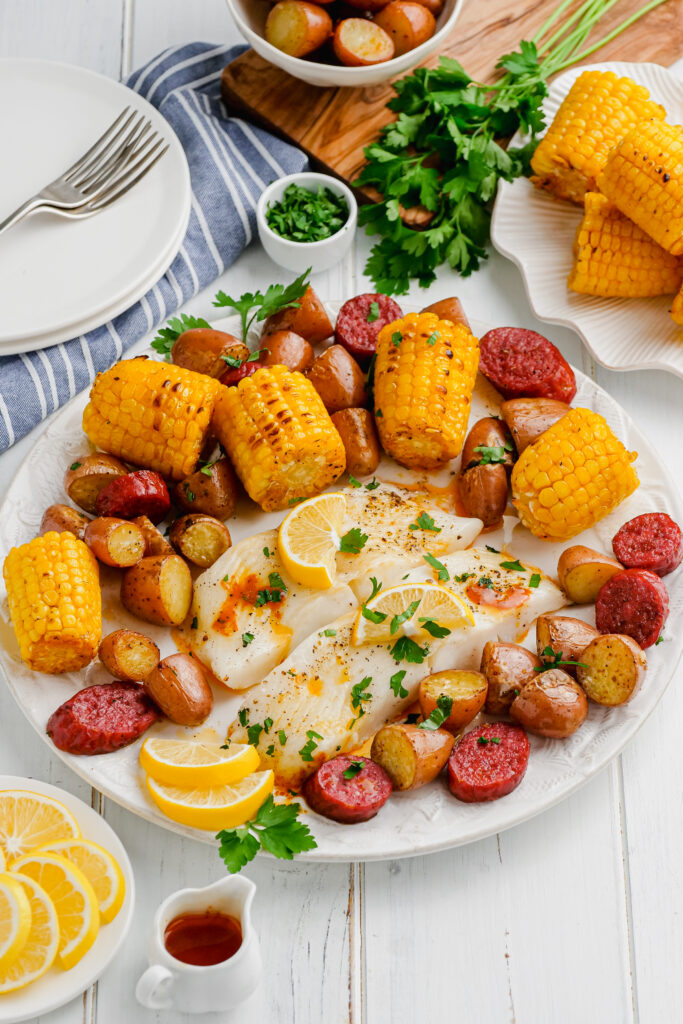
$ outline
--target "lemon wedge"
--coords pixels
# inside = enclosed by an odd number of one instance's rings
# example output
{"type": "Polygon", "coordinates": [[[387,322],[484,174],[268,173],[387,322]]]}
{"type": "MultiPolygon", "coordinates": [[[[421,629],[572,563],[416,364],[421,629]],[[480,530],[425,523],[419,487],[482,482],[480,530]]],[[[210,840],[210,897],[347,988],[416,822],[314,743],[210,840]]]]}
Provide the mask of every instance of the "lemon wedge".
{"type": "Polygon", "coordinates": [[[333,585],[336,574],[336,553],[339,548],[346,510],[346,500],[342,492],[323,493],[300,503],[285,517],[278,531],[278,551],[287,572],[299,584],[316,589],[327,589],[333,585]]]}
{"type": "Polygon", "coordinates": [[[259,768],[260,758],[254,746],[248,744],[230,743],[225,749],[216,743],[201,742],[197,740],[179,740],[150,737],[143,743],[140,753],[140,764],[147,773],[159,783],[184,788],[206,788],[230,785],[241,780],[259,768]]]}
{"type": "Polygon", "coordinates": [[[0,873],[0,974],[12,965],[18,958],[27,940],[31,926],[31,911],[28,898],[20,883],[10,875],[0,873]]]}
{"type": "Polygon", "coordinates": [[[252,774],[231,786],[195,789],[166,786],[147,776],[147,784],[151,797],[160,809],[172,820],[191,827],[210,830],[231,829],[243,824],[254,816],[274,787],[274,773],[269,770],[252,774]]]}
{"type": "Polygon", "coordinates": [[[98,903],[102,923],[108,923],[116,917],[124,901],[126,889],[124,876],[115,858],[105,849],[93,841],[76,838],[59,841],[39,847],[34,853],[55,853],[67,859],[83,873],[92,887],[98,903]]]}
{"type": "Polygon", "coordinates": [[[63,804],[45,795],[21,790],[5,790],[0,792],[0,848],[8,859],[16,858],[26,853],[37,846],[60,839],[77,837],[81,835],[80,829],[73,815],[63,804]]]}
{"type": "Polygon", "coordinates": [[[474,625],[473,615],[458,595],[445,587],[430,583],[404,583],[380,592],[359,610],[352,633],[352,643],[356,645],[389,643],[402,636],[418,638],[422,642],[432,637],[443,635],[440,631],[444,629],[450,631],[474,625]],[[370,616],[362,613],[365,608],[370,616]]]}
{"type": "Polygon", "coordinates": [[[37,979],[51,967],[57,955],[60,935],[57,914],[50,898],[34,880],[20,874],[14,874],[13,879],[20,884],[27,898],[30,912],[30,928],[25,942],[16,960],[8,967],[0,968],[0,995],[22,988],[37,979]]]}

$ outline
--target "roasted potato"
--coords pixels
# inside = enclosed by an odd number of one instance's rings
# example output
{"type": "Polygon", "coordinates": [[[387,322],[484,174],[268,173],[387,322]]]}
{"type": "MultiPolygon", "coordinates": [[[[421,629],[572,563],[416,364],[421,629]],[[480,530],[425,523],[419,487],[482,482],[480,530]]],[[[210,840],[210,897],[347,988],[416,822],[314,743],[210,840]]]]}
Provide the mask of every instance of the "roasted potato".
{"type": "Polygon", "coordinates": [[[334,30],[333,43],[334,53],[343,65],[352,67],[363,66],[370,66],[390,60],[395,56],[394,42],[389,34],[378,25],[362,18],[348,18],[339,22],[334,30]]]}
{"type": "Polygon", "coordinates": [[[99,646],[99,657],[104,667],[114,678],[122,681],[137,682],[144,680],[159,662],[160,652],[156,644],[146,635],[127,629],[119,629],[105,636],[99,646]]]}
{"type": "Polygon", "coordinates": [[[422,4],[408,0],[391,0],[374,18],[374,22],[382,28],[391,38],[394,44],[394,55],[399,56],[413,49],[430,38],[434,34],[436,27],[436,22],[433,14],[422,4]]]}
{"type": "Polygon", "coordinates": [[[309,284],[306,292],[297,300],[298,306],[283,309],[269,316],[265,321],[262,334],[266,336],[282,330],[290,330],[296,333],[313,345],[325,340],[333,334],[334,329],[322,302],[309,284]]]}
{"type": "Polygon", "coordinates": [[[578,681],[590,699],[601,705],[614,706],[622,704],[629,700],[638,685],[643,679],[647,669],[647,657],[636,641],[629,636],[618,634],[605,634],[596,637],[582,652],[581,661],[585,664],[577,669],[578,681]]]}
{"type": "Polygon", "coordinates": [[[427,730],[414,725],[400,723],[387,725],[378,731],[373,740],[370,757],[385,770],[396,790],[408,790],[417,788],[430,782],[440,773],[447,761],[454,743],[454,736],[444,729],[427,730]]]}
{"type": "Polygon", "coordinates": [[[452,700],[451,712],[447,718],[440,727],[454,734],[472,721],[483,707],[486,699],[488,686],[486,677],[480,672],[464,670],[446,670],[429,675],[421,681],[419,689],[420,708],[424,717],[428,718],[436,708],[439,697],[443,696],[452,700]]]}
{"type": "Polygon", "coordinates": [[[476,465],[465,471],[458,480],[460,498],[470,516],[481,519],[486,527],[500,522],[507,506],[508,496],[508,477],[504,465],[491,463],[486,465],[476,465]]]}
{"type": "Polygon", "coordinates": [[[365,12],[373,12],[381,10],[390,0],[346,0],[349,7],[365,12]]]}
{"type": "MultiPolygon", "coordinates": [[[[539,657],[543,657],[543,651],[549,647],[556,653],[561,652],[563,661],[581,661],[583,651],[593,639],[599,635],[598,630],[584,621],[574,617],[559,615],[540,615],[536,622],[536,646],[539,657]]],[[[570,675],[576,675],[576,666],[563,666],[570,675]]]]}
{"type": "Polygon", "coordinates": [[[610,556],[581,545],[573,545],[562,552],[558,562],[557,570],[560,586],[572,602],[576,604],[594,603],[603,584],[623,568],[620,562],[610,556]]]}
{"type": "Polygon", "coordinates": [[[227,365],[224,356],[244,360],[250,355],[249,349],[238,339],[229,333],[209,328],[194,328],[181,333],[175,341],[171,351],[171,359],[173,363],[186,369],[213,377],[218,377],[224,372],[227,365]]]}
{"type": "Polygon", "coordinates": [[[570,411],[570,405],[557,400],[545,398],[517,398],[504,401],[501,405],[501,414],[511,433],[518,455],[542,433],[570,411]]]}
{"type": "Polygon", "coordinates": [[[461,467],[463,471],[480,464],[489,465],[504,465],[507,470],[511,470],[514,464],[513,444],[509,432],[504,423],[494,417],[486,417],[477,421],[470,430],[463,446],[461,458],[461,467]],[[488,452],[487,449],[496,449],[488,452]]]}
{"type": "Polygon", "coordinates": [[[142,532],[145,542],[145,556],[173,553],[173,548],[163,535],[147,516],[141,515],[129,521],[137,526],[142,532]]]}
{"type": "Polygon", "coordinates": [[[332,35],[332,19],[324,8],[315,3],[310,3],[305,0],[280,0],[269,12],[265,26],[265,39],[272,45],[291,56],[301,58],[319,48],[332,35]]]}
{"type": "Polygon", "coordinates": [[[494,715],[507,715],[511,704],[526,683],[535,677],[534,667],[541,667],[541,660],[530,651],[518,644],[503,642],[490,642],[485,644],[482,654],[480,670],[485,676],[488,684],[488,689],[484,708],[486,713],[494,715]]]}
{"type": "Polygon", "coordinates": [[[328,412],[333,413],[344,409],[364,406],[368,398],[365,386],[365,376],[356,360],[340,345],[334,344],[317,357],[307,375],[321,398],[328,412]]]}
{"type": "MultiPolygon", "coordinates": [[[[421,312],[430,312],[435,314],[441,319],[447,320],[455,324],[461,324],[469,328],[469,322],[460,301],[457,297],[450,297],[435,302],[424,308],[421,312]]],[[[427,3],[422,5],[426,7],[427,3]]]]}
{"type": "Polygon", "coordinates": [[[186,654],[176,654],[163,659],[146,677],[143,684],[146,692],[168,718],[176,724],[191,727],[201,724],[209,715],[213,706],[213,694],[201,668],[195,659],[186,654]]]}
{"type": "Polygon", "coordinates": [[[346,454],[346,468],[349,473],[356,477],[374,474],[381,459],[381,449],[373,415],[369,410],[362,408],[347,408],[332,414],[331,418],[342,440],[346,454]]]}
{"type": "Polygon", "coordinates": [[[526,683],[510,707],[510,715],[528,731],[548,738],[566,738],[575,732],[581,725],[587,716],[588,706],[584,691],[566,672],[558,668],[539,673],[526,683]]]}
{"type": "Polygon", "coordinates": [[[86,514],[63,504],[56,504],[48,507],[43,515],[40,530],[41,535],[51,531],[58,532],[69,532],[82,540],[87,526],[90,520],[86,514]]]}
{"type": "Polygon", "coordinates": [[[203,568],[209,568],[231,545],[231,538],[228,528],[216,518],[206,515],[193,513],[181,517],[174,522],[169,533],[169,539],[174,548],[189,561],[203,568]]]}
{"type": "Polygon", "coordinates": [[[294,371],[304,372],[312,366],[315,356],[312,346],[305,338],[291,330],[280,330],[261,337],[259,344],[260,354],[260,361],[262,365],[283,365],[294,371]]]}
{"type": "Polygon", "coordinates": [[[119,568],[125,568],[135,565],[143,558],[145,550],[145,538],[140,528],[125,520],[113,517],[98,517],[88,522],[83,539],[98,560],[107,565],[119,568]]]}
{"type": "Polygon", "coordinates": [[[416,0],[424,6],[433,14],[436,19],[442,11],[444,6],[444,0],[416,0]]]}
{"type": "Polygon", "coordinates": [[[96,499],[101,489],[110,483],[117,477],[126,475],[128,471],[123,463],[118,459],[110,455],[98,452],[97,453],[80,457],[71,463],[65,474],[64,481],[64,487],[70,499],[87,513],[94,515],[96,499]]]}
{"type": "Polygon", "coordinates": [[[173,491],[173,500],[183,511],[206,514],[220,520],[228,519],[233,513],[240,490],[240,486],[231,462],[226,458],[219,458],[216,462],[200,469],[176,485],[173,491]]]}
{"type": "Polygon", "coordinates": [[[160,625],[179,625],[184,621],[190,608],[193,590],[191,573],[186,562],[176,554],[143,557],[137,564],[126,570],[122,577],[120,595],[123,606],[134,615],[146,621],[160,625]]]}

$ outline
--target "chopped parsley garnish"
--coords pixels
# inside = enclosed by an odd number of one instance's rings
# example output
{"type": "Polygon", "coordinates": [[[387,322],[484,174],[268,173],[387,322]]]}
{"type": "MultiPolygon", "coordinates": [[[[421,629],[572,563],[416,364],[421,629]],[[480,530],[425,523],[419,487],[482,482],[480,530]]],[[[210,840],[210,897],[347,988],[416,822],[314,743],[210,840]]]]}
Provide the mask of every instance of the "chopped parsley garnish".
{"type": "Polygon", "coordinates": [[[368,539],[368,535],[364,534],[359,528],[353,528],[340,538],[339,551],[345,553],[358,554],[365,545],[368,539]]]}
{"type": "Polygon", "coordinates": [[[255,746],[259,743],[260,733],[264,731],[264,726],[258,723],[254,723],[248,727],[247,732],[248,743],[255,746]]]}
{"type": "Polygon", "coordinates": [[[494,587],[493,581],[487,576],[483,576],[478,579],[477,584],[482,587],[489,589],[493,589],[494,587]]]}
{"type": "MultiPolygon", "coordinates": [[[[242,330],[242,339],[246,340],[249,329],[254,321],[261,322],[278,311],[288,308],[299,308],[300,304],[297,300],[303,296],[309,286],[308,277],[311,268],[309,268],[287,287],[280,284],[270,285],[264,295],[260,292],[242,294],[239,299],[234,299],[222,291],[218,292],[212,304],[217,307],[234,309],[241,316],[242,330]]],[[[209,326],[205,321],[195,326],[209,326]]]]}
{"type": "Polygon", "coordinates": [[[313,730],[309,730],[305,733],[308,738],[306,743],[298,752],[303,761],[312,762],[313,760],[313,753],[317,748],[318,744],[315,740],[323,740],[322,736],[313,730]]]}
{"type": "Polygon", "coordinates": [[[360,481],[356,479],[353,475],[349,473],[349,482],[352,487],[356,488],[360,488],[362,485],[360,481]]]}
{"type": "Polygon", "coordinates": [[[380,486],[380,482],[374,476],[372,481],[364,485],[366,490],[371,491],[376,489],[380,486]]]}
{"type": "Polygon", "coordinates": [[[348,205],[345,198],[327,187],[320,185],[314,190],[292,182],[285,189],[281,199],[268,204],[265,215],[268,226],[274,233],[288,240],[301,243],[315,242],[328,238],[340,231],[348,219],[349,213],[348,205]]]}
{"type": "Polygon", "coordinates": [[[244,632],[241,637],[243,647],[246,647],[253,642],[254,638],[254,634],[250,632],[244,632]]]}
{"type": "Polygon", "coordinates": [[[524,572],[526,571],[524,566],[517,560],[512,561],[505,561],[500,563],[501,567],[509,571],[524,572]]]}
{"type": "Polygon", "coordinates": [[[467,581],[467,579],[473,578],[477,574],[473,573],[464,572],[461,574],[453,577],[454,582],[463,583],[467,581]]]}
{"type": "Polygon", "coordinates": [[[403,335],[400,331],[396,331],[392,333],[391,341],[393,345],[398,348],[403,340],[403,335]]]}
{"type": "Polygon", "coordinates": [[[272,553],[271,552],[267,546],[263,548],[263,553],[266,558],[270,557],[272,553]]]}
{"type": "Polygon", "coordinates": [[[487,550],[492,553],[501,553],[499,550],[492,546],[487,544],[486,547],[487,550]]]}
{"type": "Polygon", "coordinates": [[[408,696],[409,691],[402,686],[402,682],[406,674],[406,670],[398,670],[390,679],[390,687],[394,695],[399,698],[404,698],[408,696]]]}
{"type": "Polygon", "coordinates": [[[267,735],[269,733],[274,721],[268,716],[264,721],[263,725],[264,731],[267,735]]]}
{"type": "Polygon", "coordinates": [[[579,661],[563,659],[563,651],[556,652],[551,646],[546,646],[541,653],[541,657],[543,662],[542,666],[534,666],[534,671],[540,673],[566,665],[588,668],[589,666],[579,661]]]}
{"type": "Polygon", "coordinates": [[[372,677],[366,675],[360,683],[354,685],[351,690],[351,705],[354,710],[359,711],[354,721],[361,717],[366,713],[362,703],[372,700],[372,694],[366,692],[368,687],[372,681],[372,677]]]}
{"type": "Polygon", "coordinates": [[[473,451],[480,455],[479,465],[484,466],[490,464],[504,463],[506,460],[506,453],[512,451],[512,447],[507,441],[501,446],[490,446],[480,445],[475,447],[473,451]]]}
{"type": "Polygon", "coordinates": [[[189,627],[193,630],[198,628],[198,620],[197,616],[194,616],[191,623],[191,627],[189,627]]]}
{"type": "Polygon", "coordinates": [[[418,664],[422,664],[429,652],[428,645],[422,647],[410,638],[404,636],[399,638],[394,644],[390,651],[391,655],[396,662],[403,660],[409,663],[418,664]]]}
{"type": "Polygon", "coordinates": [[[288,505],[293,506],[297,504],[306,500],[302,495],[297,497],[293,497],[288,500],[288,505]]]}
{"type": "Polygon", "coordinates": [[[381,409],[376,409],[374,413],[375,417],[377,418],[379,417],[383,417],[383,413],[381,409]]]}
{"type": "Polygon", "coordinates": [[[286,585],[279,574],[280,573],[275,572],[271,572],[268,577],[270,586],[276,588],[286,591],[287,589],[286,585]]]}
{"type": "Polygon", "coordinates": [[[185,490],[186,496],[188,501],[194,502],[195,498],[195,495],[191,488],[189,484],[185,484],[185,490]]]}
{"type": "Polygon", "coordinates": [[[271,743],[266,750],[265,753],[266,756],[271,757],[274,755],[274,744],[271,743]]]}
{"type": "Polygon", "coordinates": [[[377,624],[384,621],[388,615],[378,611],[371,610],[367,607],[367,603],[373,599],[378,594],[381,589],[382,585],[375,577],[370,577],[372,587],[372,591],[368,598],[366,603],[362,604],[361,609],[361,613],[367,620],[377,624]]]}
{"type": "Polygon", "coordinates": [[[451,713],[454,699],[445,695],[440,695],[437,699],[436,706],[425,720],[419,724],[419,728],[430,731],[435,730],[441,726],[448,718],[451,713]]]}
{"type": "Polygon", "coordinates": [[[539,573],[535,573],[530,576],[529,582],[529,587],[534,589],[538,587],[541,581],[541,577],[539,573]]]}
{"type": "Polygon", "coordinates": [[[393,616],[390,626],[390,634],[394,635],[402,624],[412,617],[420,604],[420,598],[410,603],[408,607],[401,612],[393,616]]]}
{"type": "Polygon", "coordinates": [[[83,463],[77,461],[73,463],[69,467],[71,471],[74,471],[79,468],[82,464],[83,463]]]}
{"type": "Polygon", "coordinates": [[[269,587],[261,589],[258,592],[254,603],[255,607],[260,607],[268,603],[278,603],[282,601],[287,591],[287,587],[278,572],[273,572],[269,574],[269,587]]]}
{"type": "Polygon", "coordinates": [[[342,774],[344,779],[351,780],[357,776],[363,769],[364,765],[363,761],[352,761],[342,774]]]}
{"type": "Polygon", "coordinates": [[[437,571],[439,581],[446,582],[450,580],[450,574],[442,562],[441,562],[432,555],[430,553],[423,555],[423,559],[433,568],[437,571]]]}
{"type": "Polygon", "coordinates": [[[199,328],[210,328],[210,324],[206,320],[181,313],[181,316],[170,318],[165,327],[160,329],[158,335],[151,341],[151,347],[168,361],[170,361],[170,353],[177,338],[186,331],[199,328]]]}
{"type": "Polygon", "coordinates": [[[207,477],[211,477],[213,467],[219,459],[217,457],[215,460],[207,462],[200,468],[200,473],[207,476],[207,477]]]}
{"type": "Polygon", "coordinates": [[[300,803],[276,804],[271,793],[262,805],[253,819],[233,830],[221,830],[216,837],[219,842],[219,854],[231,874],[237,873],[256,856],[259,849],[263,848],[278,858],[292,860],[294,854],[316,848],[317,844],[307,825],[296,820],[301,808],[300,803]]]}
{"type": "Polygon", "coordinates": [[[278,732],[278,739],[282,747],[286,746],[287,738],[286,734],[283,729],[278,732]]]}
{"type": "Polygon", "coordinates": [[[380,315],[379,303],[376,301],[372,301],[369,307],[369,311],[365,320],[369,323],[375,322],[379,319],[380,315]]]}
{"type": "Polygon", "coordinates": [[[328,629],[323,630],[321,635],[328,637],[335,637],[337,632],[336,629],[326,628],[328,629]]]}
{"type": "Polygon", "coordinates": [[[433,620],[428,617],[420,617],[418,621],[422,624],[422,628],[435,638],[443,638],[447,636],[451,633],[451,630],[445,627],[440,626],[433,620]]]}
{"type": "Polygon", "coordinates": [[[441,532],[442,528],[437,526],[436,525],[434,519],[427,513],[423,511],[416,519],[414,523],[409,524],[409,530],[422,530],[436,533],[441,532]]]}
{"type": "Polygon", "coordinates": [[[242,727],[246,727],[248,723],[248,713],[247,709],[241,709],[238,714],[238,718],[239,722],[242,727]]]}
{"type": "Polygon", "coordinates": [[[372,600],[379,592],[382,587],[382,583],[378,581],[376,577],[372,576],[370,580],[372,587],[372,591],[369,596],[368,601],[372,600]]]}
{"type": "Polygon", "coordinates": [[[663,642],[664,638],[660,635],[655,642],[655,646],[656,646],[663,642]]]}
{"type": "Polygon", "coordinates": [[[440,332],[436,329],[426,340],[427,344],[433,347],[438,339],[440,338],[440,332]]]}

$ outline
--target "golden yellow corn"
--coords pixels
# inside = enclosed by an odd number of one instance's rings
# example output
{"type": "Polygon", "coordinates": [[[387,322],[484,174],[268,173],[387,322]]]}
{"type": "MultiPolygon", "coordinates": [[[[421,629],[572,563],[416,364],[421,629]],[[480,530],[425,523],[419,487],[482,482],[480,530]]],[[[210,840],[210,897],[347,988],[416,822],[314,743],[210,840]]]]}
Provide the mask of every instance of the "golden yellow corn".
{"type": "Polygon", "coordinates": [[[285,509],[296,500],[318,494],[342,474],[346,465],[345,450],[341,439],[317,391],[303,375],[279,365],[261,368],[235,386],[223,388],[216,402],[213,424],[213,431],[230,458],[249,496],[265,510],[285,509]]]}
{"type": "Polygon", "coordinates": [[[574,408],[525,448],[515,464],[511,478],[513,503],[523,524],[537,537],[548,540],[566,540],[587,529],[604,517],[637,488],[639,480],[631,464],[637,457],[637,452],[628,452],[600,414],[584,408],[574,408]]]}
{"type": "Polygon", "coordinates": [[[12,623],[23,661],[33,670],[53,674],[76,671],[88,664],[97,652],[102,630],[101,597],[97,562],[85,544],[71,533],[48,532],[18,547],[11,548],[5,560],[3,571],[12,623]]]}
{"type": "Polygon", "coordinates": [[[624,77],[620,78],[612,72],[586,71],[579,76],[562,103],[545,135],[536,149],[531,161],[534,174],[531,179],[534,184],[561,198],[581,203],[586,191],[596,191],[596,178],[605,165],[609,151],[635,123],[652,118],[662,120],[665,116],[664,108],[650,100],[648,89],[624,77]]]}
{"type": "Polygon", "coordinates": [[[397,461],[405,466],[426,469],[438,468],[459,454],[463,446],[479,359],[478,341],[465,325],[439,319],[437,315],[425,312],[407,315],[382,329],[378,336],[374,378],[375,417],[382,446],[397,461]]]}
{"type": "Polygon", "coordinates": [[[683,287],[674,299],[670,313],[673,320],[679,325],[683,326],[683,287]]]}
{"type": "Polygon", "coordinates": [[[683,259],[671,255],[624,215],[604,196],[598,193],[588,192],[584,200],[585,210],[583,219],[577,231],[574,248],[575,262],[568,280],[569,288],[577,293],[606,297],[647,297],[670,294],[676,291],[683,281],[683,259]]]}
{"type": "Polygon", "coordinates": [[[657,121],[648,121],[634,127],[612,151],[598,180],[598,187],[620,210],[666,250],[675,255],[683,255],[683,126],[676,126],[657,121]]]}
{"type": "Polygon", "coordinates": [[[167,363],[145,358],[137,358],[119,362],[103,373],[98,374],[91,389],[89,402],[83,414],[83,430],[95,446],[135,465],[154,470],[179,481],[194,471],[209,429],[216,396],[223,387],[213,378],[167,363]]]}

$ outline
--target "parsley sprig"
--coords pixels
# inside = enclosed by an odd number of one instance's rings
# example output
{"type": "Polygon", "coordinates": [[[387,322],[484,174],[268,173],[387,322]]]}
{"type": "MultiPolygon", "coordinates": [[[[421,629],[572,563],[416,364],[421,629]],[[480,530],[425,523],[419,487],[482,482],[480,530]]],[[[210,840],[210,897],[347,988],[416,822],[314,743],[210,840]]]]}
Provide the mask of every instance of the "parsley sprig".
{"type": "Polygon", "coordinates": [[[204,319],[184,314],[169,319],[166,326],[160,329],[158,333],[151,343],[151,347],[169,362],[172,348],[179,335],[189,330],[200,328],[210,328],[210,324],[204,319]]]}
{"type": "Polygon", "coordinates": [[[301,804],[275,804],[273,796],[269,795],[258,811],[255,817],[243,825],[231,830],[221,830],[216,836],[219,842],[219,854],[231,874],[237,873],[263,849],[280,859],[292,860],[295,854],[317,848],[317,843],[307,825],[296,820],[301,810],[301,804]]]}
{"type": "Polygon", "coordinates": [[[308,276],[312,270],[310,267],[288,286],[280,284],[271,284],[263,295],[259,290],[255,293],[246,292],[237,299],[230,297],[223,291],[218,292],[212,304],[217,307],[234,309],[240,315],[242,323],[242,337],[245,341],[253,321],[261,322],[275,313],[287,308],[299,308],[299,300],[308,288],[308,276]]]}

